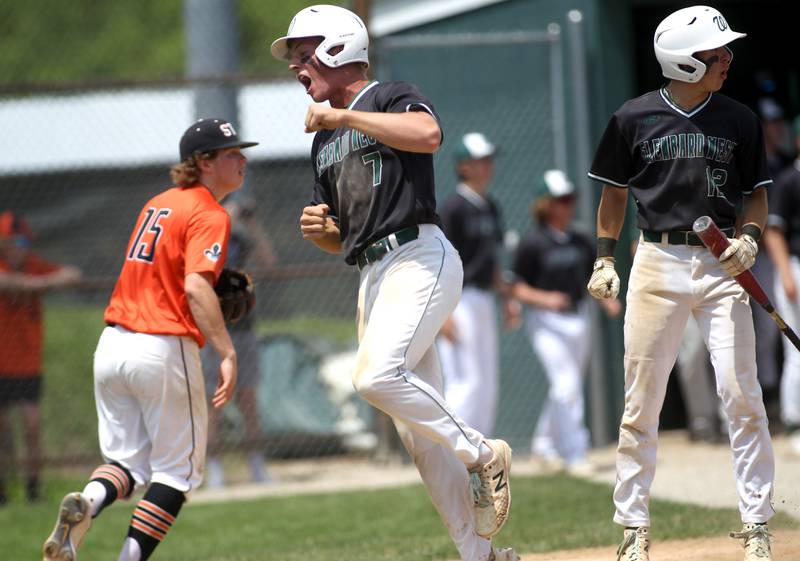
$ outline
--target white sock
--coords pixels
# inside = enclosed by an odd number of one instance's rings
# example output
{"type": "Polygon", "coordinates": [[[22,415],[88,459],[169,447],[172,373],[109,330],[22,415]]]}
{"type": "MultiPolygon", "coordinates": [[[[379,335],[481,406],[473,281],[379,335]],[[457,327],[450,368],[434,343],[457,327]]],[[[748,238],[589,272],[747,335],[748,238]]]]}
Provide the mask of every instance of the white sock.
{"type": "Polygon", "coordinates": [[[122,547],[118,561],[140,561],[141,557],[141,550],[138,542],[130,537],[126,537],[122,547]]]}
{"type": "Polygon", "coordinates": [[[90,481],[85,487],[82,493],[83,497],[89,501],[91,516],[95,517],[101,508],[107,496],[106,488],[99,481],[90,481]]]}

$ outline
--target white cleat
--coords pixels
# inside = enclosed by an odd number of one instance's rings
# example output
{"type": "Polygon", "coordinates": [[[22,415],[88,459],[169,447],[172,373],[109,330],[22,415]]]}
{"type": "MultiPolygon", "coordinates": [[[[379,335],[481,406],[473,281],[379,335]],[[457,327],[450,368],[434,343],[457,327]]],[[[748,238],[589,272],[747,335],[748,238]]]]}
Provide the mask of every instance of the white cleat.
{"type": "Polygon", "coordinates": [[[493,548],[488,561],[520,561],[520,556],[515,552],[513,548],[493,548]]]}
{"type": "Polygon", "coordinates": [[[743,546],[745,550],[744,561],[772,561],[773,558],[771,553],[770,540],[771,534],[769,534],[766,523],[759,524],[751,523],[744,523],[743,528],[741,532],[731,532],[730,537],[743,540],[743,546]]]}
{"type": "Polygon", "coordinates": [[[649,531],[649,527],[639,527],[637,528],[626,528],[624,531],[624,539],[617,551],[617,561],[649,561],[649,550],[650,546],[649,531]]]}
{"type": "Polygon", "coordinates": [[[476,519],[476,532],[479,536],[489,539],[499,532],[507,520],[511,503],[510,487],[509,478],[512,452],[506,441],[499,440],[485,440],[486,445],[493,451],[493,458],[486,464],[470,471],[471,476],[470,481],[476,519]]]}
{"type": "Polygon", "coordinates": [[[59,509],[59,514],[54,529],[43,545],[43,561],[75,561],[77,557],[77,550],[86,532],[91,525],[90,504],[79,492],[68,493],[62,500],[59,509]]]}

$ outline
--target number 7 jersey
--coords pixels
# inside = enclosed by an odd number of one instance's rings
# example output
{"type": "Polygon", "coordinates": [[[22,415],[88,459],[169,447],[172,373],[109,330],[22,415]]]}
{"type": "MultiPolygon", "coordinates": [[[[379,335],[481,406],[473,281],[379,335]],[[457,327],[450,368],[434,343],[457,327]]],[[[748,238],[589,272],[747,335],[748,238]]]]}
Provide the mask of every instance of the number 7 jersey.
{"type": "Polygon", "coordinates": [[[685,111],[673,102],[665,87],[626,102],[613,115],[598,146],[589,176],[608,185],[630,188],[638,209],[638,226],[642,229],[659,231],[691,230],[695,218],[708,214],[721,228],[733,226],[743,197],[772,182],[768,171],[761,127],[756,115],[744,105],[720,93],[713,93],[691,111],[685,111]]]}
{"type": "Polygon", "coordinates": [[[107,323],[116,324],[138,333],[163,334],[193,337],[201,347],[205,343],[189,308],[184,286],[185,278],[189,273],[212,273],[216,280],[225,262],[230,232],[230,217],[215,199],[208,189],[201,185],[189,187],[175,187],[155,196],[145,204],[139,215],[125,252],[125,260],[104,317],[107,323]]]}
{"type": "MultiPolygon", "coordinates": [[[[406,227],[427,223],[442,225],[436,211],[433,163],[433,154],[415,153],[394,149],[354,129],[341,127],[334,130],[322,130],[316,134],[312,148],[312,163],[314,167],[315,184],[312,196],[312,204],[326,203],[330,209],[329,214],[339,225],[345,261],[352,265],[356,263],[356,256],[371,243],[406,227]]],[[[423,111],[440,121],[433,106],[414,85],[404,82],[380,83],[372,80],[353,99],[347,109],[366,112],[397,113],[423,111]]]]}

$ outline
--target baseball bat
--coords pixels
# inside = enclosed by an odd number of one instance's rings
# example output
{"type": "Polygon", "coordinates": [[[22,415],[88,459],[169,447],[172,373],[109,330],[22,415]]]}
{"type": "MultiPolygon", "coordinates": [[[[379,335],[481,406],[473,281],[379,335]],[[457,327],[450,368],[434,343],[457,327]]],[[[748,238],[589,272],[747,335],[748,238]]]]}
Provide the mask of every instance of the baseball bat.
{"type": "MultiPolygon", "coordinates": [[[[777,312],[757,280],[748,269],[733,277],[748,293],[771,317],[785,336],[789,339],[796,348],[800,351],[800,339],[792,329],[777,312]]],[[[727,236],[723,233],[709,216],[702,216],[694,222],[693,229],[696,234],[713,255],[718,258],[730,245],[727,236]]]]}

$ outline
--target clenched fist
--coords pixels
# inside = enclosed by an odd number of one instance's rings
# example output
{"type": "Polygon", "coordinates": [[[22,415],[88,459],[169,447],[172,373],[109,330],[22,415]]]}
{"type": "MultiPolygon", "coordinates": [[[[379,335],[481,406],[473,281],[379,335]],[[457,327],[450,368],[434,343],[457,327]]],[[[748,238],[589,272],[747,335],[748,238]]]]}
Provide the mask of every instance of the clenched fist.
{"type": "Polygon", "coordinates": [[[611,298],[616,298],[619,292],[620,282],[618,275],[614,267],[615,261],[613,257],[602,257],[595,261],[592,275],[587,286],[589,293],[595,298],[600,300],[611,298]]]}
{"type": "Polygon", "coordinates": [[[720,255],[719,259],[721,266],[725,272],[731,276],[736,276],[740,274],[753,266],[758,250],[758,243],[749,235],[745,234],[738,238],[730,240],[730,246],[720,255]]]}

